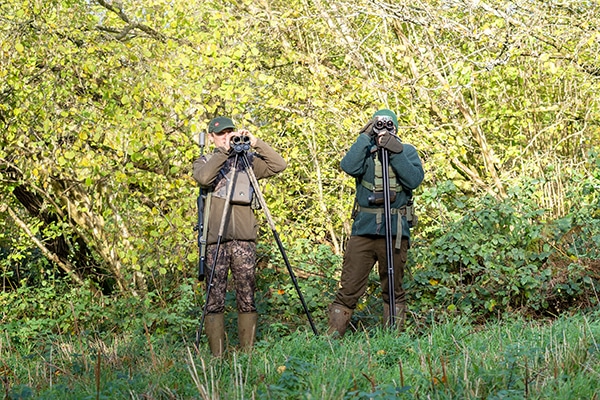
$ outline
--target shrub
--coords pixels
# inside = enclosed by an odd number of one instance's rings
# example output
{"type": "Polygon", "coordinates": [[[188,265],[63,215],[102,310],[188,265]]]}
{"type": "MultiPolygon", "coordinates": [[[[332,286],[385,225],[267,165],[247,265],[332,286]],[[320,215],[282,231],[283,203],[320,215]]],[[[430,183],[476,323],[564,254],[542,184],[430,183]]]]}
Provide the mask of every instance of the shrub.
{"type": "Polygon", "coordinates": [[[535,191],[543,182],[530,180],[513,187],[506,199],[500,200],[487,196],[479,199],[462,197],[450,182],[432,189],[422,197],[424,201],[439,201],[438,196],[443,197],[448,221],[427,232],[427,240],[416,240],[413,247],[415,262],[412,280],[406,281],[415,311],[422,314],[431,309],[462,312],[483,318],[500,313],[519,310],[538,315],[556,314],[569,308],[590,306],[598,302],[596,291],[600,276],[600,263],[597,250],[600,239],[600,222],[597,201],[589,197],[591,186],[596,188],[598,180],[595,176],[573,184],[571,196],[579,200],[579,206],[563,218],[547,221],[548,213],[539,207],[535,199],[535,191]]]}

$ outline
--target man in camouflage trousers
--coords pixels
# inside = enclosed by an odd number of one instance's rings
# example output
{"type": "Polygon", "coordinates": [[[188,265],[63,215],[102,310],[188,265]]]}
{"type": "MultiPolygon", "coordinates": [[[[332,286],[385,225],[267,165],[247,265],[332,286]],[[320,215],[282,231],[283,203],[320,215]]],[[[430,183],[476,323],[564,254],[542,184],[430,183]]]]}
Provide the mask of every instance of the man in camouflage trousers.
{"type": "Polygon", "coordinates": [[[245,154],[257,179],[266,178],[283,171],[287,165],[284,159],[266,143],[246,130],[237,131],[232,120],[226,117],[217,117],[210,121],[208,129],[209,138],[215,145],[215,151],[208,156],[199,158],[193,162],[193,176],[200,185],[207,189],[208,193],[205,203],[206,253],[207,277],[212,276],[211,287],[206,307],[205,330],[213,356],[221,357],[225,347],[224,313],[228,274],[230,270],[234,280],[238,317],[238,334],[241,348],[247,349],[252,347],[256,333],[257,315],[254,297],[256,286],[255,272],[257,229],[257,223],[252,206],[253,190],[242,159],[238,157],[236,166],[236,153],[230,145],[233,136],[247,136],[252,150],[245,154]],[[215,254],[224,211],[227,214],[219,248],[219,254],[215,254]],[[228,210],[224,210],[228,195],[230,200],[228,210]],[[216,256],[215,273],[211,271],[216,256]]]}

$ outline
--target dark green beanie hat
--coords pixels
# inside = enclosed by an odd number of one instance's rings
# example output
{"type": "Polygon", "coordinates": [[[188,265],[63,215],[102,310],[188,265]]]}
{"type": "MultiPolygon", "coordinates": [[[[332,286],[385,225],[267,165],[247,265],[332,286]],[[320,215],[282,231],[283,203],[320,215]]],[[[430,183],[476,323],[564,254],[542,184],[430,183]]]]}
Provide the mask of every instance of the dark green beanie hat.
{"type": "Polygon", "coordinates": [[[393,122],[397,131],[398,127],[398,120],[396,114],[392,111],[388,109],[381,109],[376,112],[373,116],[373,118],[380,116],[382,116],[389,117],[393,122]]]}

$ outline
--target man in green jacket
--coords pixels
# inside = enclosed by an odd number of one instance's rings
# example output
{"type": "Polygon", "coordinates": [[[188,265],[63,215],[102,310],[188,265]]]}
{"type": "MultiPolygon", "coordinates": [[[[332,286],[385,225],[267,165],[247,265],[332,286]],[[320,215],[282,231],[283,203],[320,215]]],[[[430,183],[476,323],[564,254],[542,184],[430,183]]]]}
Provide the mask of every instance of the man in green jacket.
{"type": "Polygon", "coordinates": [[[206,217],[206,256],[207,276],[213,278],[208,300],[204,325],[211,352],[214,356],[221,356],[225,346],[224,321],[224,312],[228,273],[230,269],[235,283],[236,299],[238,314],[238,333],[241,348],[251,348],[255,337],[257,317],[254,295],[256,287],[255,282],[255,274],[257,223],[252,207],[252,196],[253,190],[241,157],[235,166],[236,153],[230,145],[233,136],[247,136],[252,150],[245,154],[257,179],[267,178],[283,171],[287,165],[284,159],[265,142],[244,129],[237,131],[232,120],[227,117],[217,117],[210,121],[208,129],[210,139],[216,147],[210,156],[197,158],[193,164],[193,177],[208,192],[204,213],[206,217]],[[227,213],[218,254],[214,254],[224,211],[227,213]],[[228,195],[230,199],[228,210],[224,210],[228,195]],[[216,261],[214,274],[211,270],[216,256],[216,261]],[[233,185],[229,184],[233,177],[233,185]],[[227,192],[231,186],[231,193],[227,192]]]}
{"type": "Polygon", "coordinates": [[[402,331],[406,313],[406,296],[402,284],[410,238],[409,223],[407,219],[407,205],[412,191],[420,185],[424,178],[422,163],[414,146],[401,142],[397,135],[398,125],[396,114],[387,108],[376,112],[373,117],[360,132],[359,136],[341,161],[341,168],[356,179],[355,209],[351,235],[346,246],[339,288],[333,302],[329,308],[329,328],[328,333],[343,336],[347,329],[350,319],[359,299],[366,290],[369,273],[377,261],[384,306],[384,323],[389,324],[390,317],[387,260],[381,164],[377,156],[379,147],[388,150],[389,166],[391,221],[394,247],[393,254],[395,309],[396,322],[398,330],[402,331]]]}

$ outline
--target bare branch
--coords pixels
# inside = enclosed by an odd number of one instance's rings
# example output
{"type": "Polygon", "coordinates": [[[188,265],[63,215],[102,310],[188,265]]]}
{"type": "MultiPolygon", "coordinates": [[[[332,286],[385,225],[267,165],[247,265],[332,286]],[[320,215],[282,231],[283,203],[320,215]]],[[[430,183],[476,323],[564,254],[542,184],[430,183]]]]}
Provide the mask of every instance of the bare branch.
{"type": "Polygon", "coordinates": [[[104,31],[117,34],[115,38],[120,41],[126,41],[136,36],[132,32],[136,30],[139,30],[145,33],[149,36],[162,42],[166,41],[165,35],[146,25],[132,21],[132,20],[124,11],[121,3],[117,1],[96,0],[98,4],[117,15],[126,24],[124,28],[120,30],[114,28],[110,28],[98,26],[97,28],[104,31]]]}

